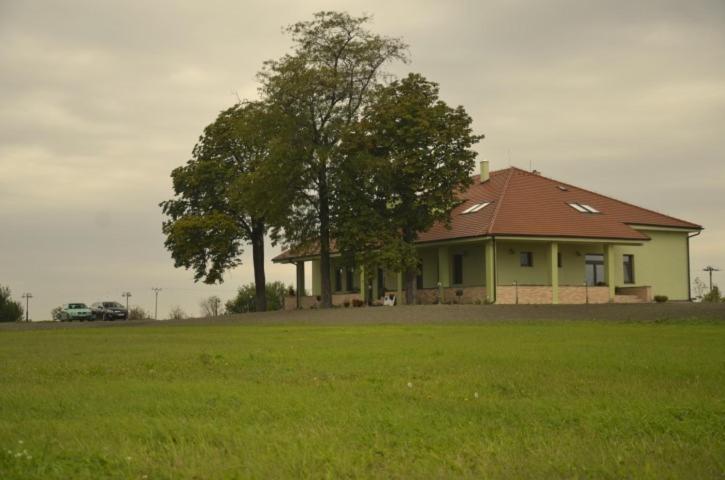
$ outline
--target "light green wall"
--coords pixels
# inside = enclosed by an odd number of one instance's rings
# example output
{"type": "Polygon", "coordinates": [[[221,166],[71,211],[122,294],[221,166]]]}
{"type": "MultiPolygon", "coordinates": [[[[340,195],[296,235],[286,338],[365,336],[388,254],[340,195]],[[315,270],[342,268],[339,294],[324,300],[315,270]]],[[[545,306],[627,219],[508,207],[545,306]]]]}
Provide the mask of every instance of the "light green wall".
{"type": "MultiPolygon", "coordinates": [[[[527,242],[498,240],[497,245],[497,276],[499,285],[511,285],[515,281],[522,285],[550,285],[549,271],[550,253],[550,243],[538,241],[527,242]],[[520,252],[529,251],[533,253],[533,267],[520,267],[520,252]]],[[[593,244],[581,243],[571,244],[558,242],[558,250],[562,257],[562,267],[558,269],[559,285],[563,286],[574,285],[582,285],[585,281],[585,254],[603,253],[603,248],[601,244],[593,244]]]]}
{"type": "MultiPolygon", "coordinates": [[[[651,286],[653,295],[666,295],[672,300],[688,300],[687,253],[687,232],[654,231],[642,229],[652,239],[637,246],[625,246],[617,245],[613,247],[614,269],[614,286],[651,286]],[[634,254],[636,284],[624,284],[623,254],[634,254]]],[[[498,240],[496,244],[497,278],[499,285],[511,285],[516,281],[522,285],[549,285],[549,242],[537,241],[528,242],[498,240]],[[521,251],[532,251],[534,258],[534,267],[520,267],[520,255],[521,251]]],[[[558,249],[562,256],[562,268],[558,269],[559,285],[582,285],[585,280],[585,256],[589,253],[604,253],[603,244],[573,243],[559,242],[558,249]]],[[[463,274],[464,286],[485,286],[484,242],[457,245],[447,244],[448,273],[452,283],[453,254],[464,254],[463,274]]],[[[418,250],[419,257],[422,261],[423,288],[436,288],[439,280],[439,247],[425,247],[418,250]]],[[[311,264],[312,272],[312,295],[320,295],[319,261],[313,260],[311,264]]],[[[385,287],[391,291],[397,288],[397,278],[395,272],[385,272],[385,287]]],[[[353,275],[354,289],[359,288],[360,279],[359,268],[353,275]]],[[[332,258],[332,273],[341,260],[332,258]]],[[[334,287],[334,272],[331,278],[334,287]]]]}
{"type": "Polygon", "coordinates": [[[313,296],[321,294],[321,288],[320,265],[320,260],[312,260],[311,263],[312,294],[313,296]]]}
{"type": "Polygon", "coordinates": [[[615,286],[652,286],[652,295],[666,295],[671,300],[688,300],[688,283],[687,232],[652,231],[643,229],[641,231],[652,239],[640,246],[615,246],[614,250],[615,260],[615,286]],[[635,284],[624,284],[623,254],[634,254],[635,284]]]}
{"type": "Polygon", "coordinates": [[[496,245],[497,251],[497,281],[498,285],[509,285],[515,282],[522,285],[549,285],[548,263],[547,262],[549,245],[545,242],[537,242],[527,243],[517,242],[497,241],[496,245]],[[520,267],[520,252],[529,251],[533,253],[533,267],[520,267]]]}
{"type": "Polygon", "coordinates": [[[431,247],[427,248],[422,248],[417,251],[422,262],[423,288],[433,288],[437,287],[438,279],[438,252],[436,247],[431,247]]]}
{"type": "Polygon", "coordinates": [[[449,277],[451,282],[451,286],[483,286],[485,282],[484,245],[483,242],[480,244],[469,244],[458,246],[450,246],[448,249],[448,255],[449,277]],[[453,254],[463,254],[463,284],[458,285],[453,283],[453,254]]]}

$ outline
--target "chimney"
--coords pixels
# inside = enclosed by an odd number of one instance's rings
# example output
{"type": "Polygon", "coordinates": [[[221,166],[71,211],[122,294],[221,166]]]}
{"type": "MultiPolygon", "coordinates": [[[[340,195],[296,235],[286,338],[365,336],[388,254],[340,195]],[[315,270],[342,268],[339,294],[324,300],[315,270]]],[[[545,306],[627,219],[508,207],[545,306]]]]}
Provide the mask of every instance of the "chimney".
{"type": "Polygon", "coordinates": [[[489,180],[489,163],[487,160],[483,160],[481,161],[480,162],[480,182],[482,183],[489,180]]]}

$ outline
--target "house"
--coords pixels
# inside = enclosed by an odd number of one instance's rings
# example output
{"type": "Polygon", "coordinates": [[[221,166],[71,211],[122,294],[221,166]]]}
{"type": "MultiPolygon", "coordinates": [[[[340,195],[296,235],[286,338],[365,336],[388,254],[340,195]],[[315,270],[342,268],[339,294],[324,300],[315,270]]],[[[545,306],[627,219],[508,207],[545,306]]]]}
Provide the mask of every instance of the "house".
{"type": "MultiPolygon", "coordinates": [[[[461,203],[452,211],[450,229],[440,223],[421,234],[416,243],[420,261],[420,270],[417,280],[417,303],[533,303],[546,304],[569,303],[650,302],[654,295],[665,295],[671,300],[690,300],[689,239],[702,231],[702,226],[643,208],[515,167],[489,172],[488,162],[482,161],[479,175],[473,176],[473,184],[460,197],[461,203]]],[[[387,293],[402,295],[402,277],[400,273],[380,270],[367,277],[361,269],[343,265],[340,256],[333,254],[331,276],[334,305],[356,298],[374,302],[387,293]],[[361,292],[365,278],[373,278],[361,292]]],[[[288,250],[274,258],[273,262],[297,264],[298,297],[289,299],[287,308],[309,307],[315,304],[320,291],[319,255],[312,251],[299,252],[288,250]],[[312,264],[312,296],[304,296],[304,264],[312,264]]]]}

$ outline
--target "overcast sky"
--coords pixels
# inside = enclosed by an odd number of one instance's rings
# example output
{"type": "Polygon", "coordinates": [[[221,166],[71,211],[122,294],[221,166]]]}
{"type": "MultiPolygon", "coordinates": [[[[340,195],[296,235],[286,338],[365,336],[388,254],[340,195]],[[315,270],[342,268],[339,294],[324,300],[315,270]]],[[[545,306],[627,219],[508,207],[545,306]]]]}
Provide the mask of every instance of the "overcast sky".
{"type": "MultiPolygon", "coordinates": [[[[227,276],[222,286],[195,285],[190,272],[175,268],[162,242],[160,202],[171,197],[170,171],[186,161],[202,129],[238,98],[256,98],[256,75],[263,61],[289,52],[290,43],[280,28],[324,8],[374,14],[373,31],[403,37],[410,45],[411,63],[389,69],[400,76],[412,70],[440,83],[442,98],[451,104],[462,104],[474,118],[476,130],[487,137],[476,149],[496,169],[510,165],[539,169],[543,174],[704,225],[706,231],[692,241],[692,274],[704,277],[701,268],[710,263],[725,269],[725,1],[415,1],[193,2],[131,1],[0,1],[0,285],[10,285],[16,298],[26,291],[32,291],[31,318],[46,320],[52,307],[67,301],[121,300],[121,291],[132,291],[132,303],[153,310],[152,286],[162,287],[158,314],[165,317],[173,304],[197,315],[199,299],[215,292],[226,301],[240,284],[253,281],[251,258],[227,276]]],[[[267,279],[293,282],[294,267],[267,262],[267,279]]],[[[714,277],[725,283],[725,271],[714,277]]],[[[269,259],[280,250],[269,248],[269,259]]]]}

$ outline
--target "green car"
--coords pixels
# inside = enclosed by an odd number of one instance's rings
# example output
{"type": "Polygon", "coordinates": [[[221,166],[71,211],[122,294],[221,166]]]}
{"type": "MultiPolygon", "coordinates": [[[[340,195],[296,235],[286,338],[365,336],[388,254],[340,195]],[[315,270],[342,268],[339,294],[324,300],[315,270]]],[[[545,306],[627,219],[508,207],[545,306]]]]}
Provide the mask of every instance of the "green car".
{"type": "Polygon", "coordinates": [[[91,309],[87,307],[84,303],[69,303],[67,304],[63,304],[59,311],[58,311],[54,320],[61,321],[70,321],[78,319],[82,321],[87,320],[94,320],[94,315],[91,309]]]}

